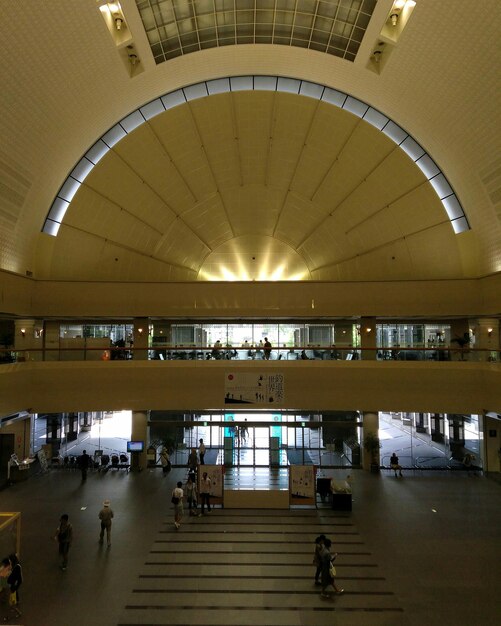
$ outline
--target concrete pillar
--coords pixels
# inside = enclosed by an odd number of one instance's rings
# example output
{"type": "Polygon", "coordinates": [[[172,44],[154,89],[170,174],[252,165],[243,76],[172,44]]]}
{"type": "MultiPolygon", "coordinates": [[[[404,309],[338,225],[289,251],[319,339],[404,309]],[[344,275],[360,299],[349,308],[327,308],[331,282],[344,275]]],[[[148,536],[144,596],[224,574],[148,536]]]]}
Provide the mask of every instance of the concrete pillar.
{"type": "Polygon", "coordinates": [[[360,330],[361,334],[360,339],[360,345],[362,349],[361,356],[362,360],[375,360],[377,355],[376,344],[377,339],[376,326],[376,318],[363,317],[361,320],[360,330]]]}
{"type": "MultiPolygon", "coordinates": [[[[365,450],[364,442],[367,434],[373,434],[378,437],[379,425],[379,421],[378,412],[364,412],[363,417],[363,425],[362,440],[361,444],[362,448],[362,468],[365,470],[370,470],[373,459],[371,453],[365,450]]],[[[379,467],[380,463],[380,453],[378,448],[374,455],[374,461],[379,467]]]]}
{"type": "Polygon", "coordinates": [[[132,411],[131,441],[144,441],[143,452],[139,453],[131,453],[131,469],[134,471],[140,471],[147,467],[147,456],[146,452],[148,445],[148,411],[132,411]]]}
{"type": "Polygon", "coordinates": [[[60,322],[45,321],[44,326],[43,338],[44,358],[45,361],[59,361],[60,336],[60,322]]]}
{"type": "Polygon", "coordinates": [[[499,354],[500,334],[500,329],[499,320],[494,318],[478,319],[475,328],[475,348],[481,350],[478,354],[478,360],[484,361],[491,360],[497,360],[497,354],[499,354]]]}
{"type": "Polygon", "coordinates": [[[133,356],[134,360],[148,360],[149,332],[149,322],[148,318],[135,318],[133,324],[133,339],[134,343],[133,356]]]}
{"type": "Polygon", "coordinates": [[[18,360],[23,361],[34,360],[34,352],[32,352],[37,346],[37,341],[35,338],[35,319],[15,319],[14,350],[19,351],[18,356],[18,360]]]}

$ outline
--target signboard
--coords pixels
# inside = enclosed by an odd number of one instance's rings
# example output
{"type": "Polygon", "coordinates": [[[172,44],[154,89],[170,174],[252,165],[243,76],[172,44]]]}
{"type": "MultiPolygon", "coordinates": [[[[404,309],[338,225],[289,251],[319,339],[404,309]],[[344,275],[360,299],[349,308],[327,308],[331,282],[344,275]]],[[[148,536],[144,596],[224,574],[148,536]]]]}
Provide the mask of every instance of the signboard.
{"type": "Polygon", "coordinates": [[[268,405],[279,405],[284,403],[284,373],[248,373],[230,372],[225,375],[225,404],[268,405]]]}
{"type": "Polygon", "coordinates": [[[290,504],[315,504],[315,467],[311,465],[290,465],[289,482],[290,504]]]}
{"type": "Polygon", "coordinates": [[[211,504],[218,504],[223,502],[223,465],[198,465],[198,482],[197,486],[199,495],[201,491],[201,479],[206,472],[211,482],[210,497],[211,495],[211,504]]]}

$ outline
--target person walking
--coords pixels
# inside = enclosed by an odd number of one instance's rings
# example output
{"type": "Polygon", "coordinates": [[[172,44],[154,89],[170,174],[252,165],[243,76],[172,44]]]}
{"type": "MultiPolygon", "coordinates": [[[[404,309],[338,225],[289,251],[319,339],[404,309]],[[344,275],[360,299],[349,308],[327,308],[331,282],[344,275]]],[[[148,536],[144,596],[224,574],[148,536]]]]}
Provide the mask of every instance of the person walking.
{"type": "Polygon", "coordinates": [[[59,544],[60,567],[64,572],[67,568],[68,562],[68,554],[73,538],[73,528],[69,520],[68,514],[63,514],[60,518],[60,522],[57,528],[54,538],[59,544]]]}
{"type": "Polygon", "coordinates": [[[166,447],[164,446],[160,454],[160,460],[162,467],[163,475],[166,476],[167,474],[171,469],[171,464],[169,455],[166,447]]]}
{"type": "Polygon", "coordinates": [[[189,508],[189,515],[196,515],[197,503],[197,493],[194,474],[189,474],[187,482],[185,486],[185,493],[189,508]]]}
{"type": "Polygon", "coordinates": [[[188,461],[188,466],[189,474],[192,473],[196,473],[198,465],[198,459],[197,452],[195,448],[192,448],[189,454],[188,461]]]}
{"type": "Polygon", "coordinates": [[[90,465],[91,460],[89,455],[87,454],[86,450],[83,450],[83,454],[81,455],[79,459],[79,463],[81,471],[82,482],[86,481],[87,477],[87,472],[90,465]]]}
{"type": "Polygon", "coordinates": [[[321,552],[321,585],[322,587],[320,596],[323,598],[329,598],[332,596],[326,592],[328,586],[332,586],[336,594],[340,594],[344,593],[344,589],[340,589],[336,586],[335,579],[336,572],[333,563],[337,556],[336,552],[333,556],[330,551],[331,545],[331,541],[327,538],[325,538],[323,544],[323,548],[321,552]]]}
{"type": "Polygon", "coordinates": [[[101,526],[100,534],[99,543],[103,545],[104,535],[106,530],[107,542],[107,546],[110,547],[111,545],[111,534],[112,518],[115,516],[110,506],[110,501],[106,499],[103,503],[103,507],[100,511],[98,515],[100,522],[100,528],[101,526]]]}
{"type": "Polygon", "coordinates": [[[321,585],[320,577],[322,569],[322,564],[321,555],[326,537],[323,533],[315,539],[315,548],[314,552],[313,563],[316,567],[315,578],[315,585],[321,585]]]}
{"type": "Polygon", "coordinates": [[[266,337],[265,336],[264,349],[264,358],[265,360],[269,360],[271,355],[272,349],[272,345],[268,338],[266,337]]]}
{"type": "Polygon", "coordinates": [[[205,464],[204,457],[205,459],[206,447],[203,439],[199,439],[199,447],[198,451],[200,460],[200,464],[203,465],[205,464]]]}
{"type": "Polygon", "coordinates": [[[207,507],[207,513],[211,512],[210,501],[211,480],[208,476],[207,472],[204,472],[201,481],[200,487],[201,509],[201,513],[204,514],[204,510],[205,504],[207,507]]]}
{"type": "Polygon", "coordinates": [[[21,617],[21,612],[19,608],[20,599],[19,592],[19,588],[23,581],[22,570],[21,565],[16,554],[13,553],[9,555],[8,559],[10,564],[10,572],[7,578],[7,583],[10,589],[9,602],[10,607],[17,617],[21,617]]]}
{"type": "Polygon", "coordinates": [[[177,530],[181,525],[183,514],[183,501],[184,493],[182,487],[182,482],[178,480],[176,488],[173,489],[171,501],[174,506],[174,524],[177,530]]]}

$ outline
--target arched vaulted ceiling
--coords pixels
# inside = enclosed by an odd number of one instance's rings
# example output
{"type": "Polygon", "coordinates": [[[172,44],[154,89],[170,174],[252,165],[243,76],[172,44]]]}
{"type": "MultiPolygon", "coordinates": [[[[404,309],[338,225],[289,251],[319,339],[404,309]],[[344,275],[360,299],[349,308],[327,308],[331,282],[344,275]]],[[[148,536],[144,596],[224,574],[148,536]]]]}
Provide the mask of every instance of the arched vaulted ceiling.
{"type": "Polygon", "coordinates": [[[172,93],[141,108],[107,132],[78,163],[59,192],[44,230],[57,236],[50,275],[56,278],[140,279],[144,274],[155,280],[207,280],[390,279],[451,277],[460,272],[459,253],[440,260],[440,251],[447,247],[454,249],[454,234],[468,230],[468,223],[452,191],[436,165],[414,140],[382,114],[347,95],[309,83],[274,77],[236,77],[197,85],[172,93]]]}
{"type": "Polygon", "coordinates": [[[371,55],[393,4],[388,0],[378,2],[353,62],[313,50],[280,45],[236,45],[204,50],[155,64],[135,2],[121,2],[141,63],[141,73],[131,76],[93,0],[40,7],[39,2],[28,2],[29,10],[14,3],[3,3],[1,28],[8,54],[1,72],[7,96],[2,98],[0,128],[6,140],[0,155],[2,182],[0,197],[0,268],[41,278],[112,280],[280,279],[359,280],[448,278],[481,275],[501,270],[500,222],[498,218],[499,118],[495,69],[499,51],[493,44],[500,23],[497,3],[486,0],[492,19],[486,22],[471,14],[468,2],[419,0],[404,34],[381,71],[371,71],[371,55]],[[314,98],[274,91],[233,91],[185,102],[148,120],[110,149],[86,178],[69,206],[56,238],[40,232],[59,188],[90,146],[130,112],[167,93],[202,81],[253,74],[287,76],[337,89],[373,106],[409,132],[441,167],[462,204],[472,230],[456,234],[442,203],[421,169],[388,136],[353,113],[314,98]],[[465,35],[472,44],[466,63],[463,51],[465,35]],[[16,31],[31,45],[22,45],[16,31]]]}

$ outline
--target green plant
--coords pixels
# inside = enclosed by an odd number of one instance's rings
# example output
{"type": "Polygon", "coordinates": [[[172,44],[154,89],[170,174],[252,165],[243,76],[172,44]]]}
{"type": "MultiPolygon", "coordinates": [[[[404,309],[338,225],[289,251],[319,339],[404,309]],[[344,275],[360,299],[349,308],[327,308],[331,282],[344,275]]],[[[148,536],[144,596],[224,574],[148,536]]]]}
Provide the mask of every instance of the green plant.
{"type": "Polygon", "coordinates": [[[377,455],[381,447],[381,443],[379,438],[376,433],[370,432],[365,435],[363,443],[364,449],[370,454],[371,458],[371,463],[377,463],[377,455]]]}

